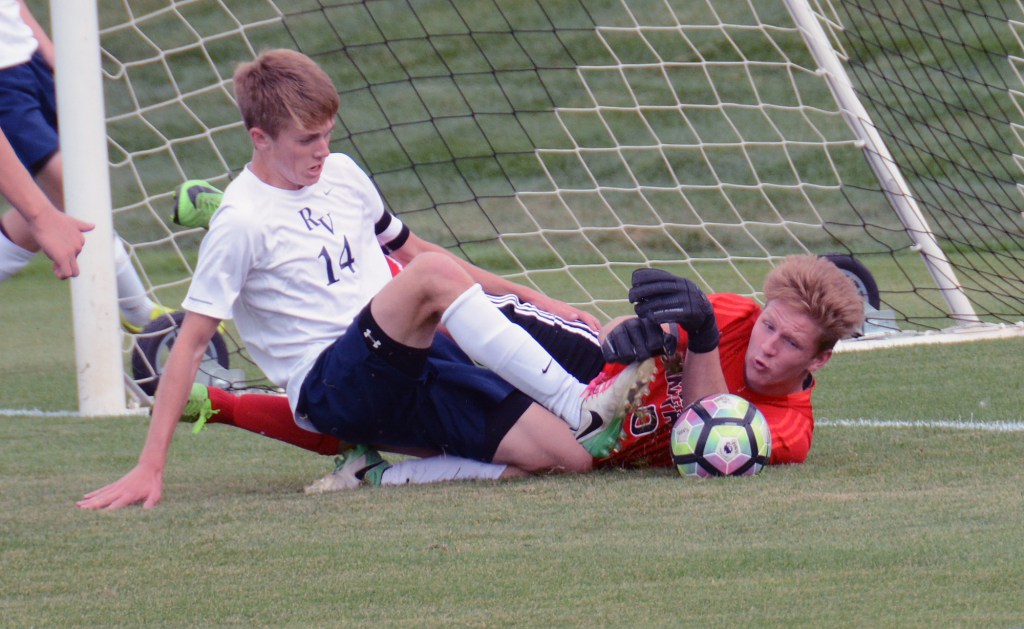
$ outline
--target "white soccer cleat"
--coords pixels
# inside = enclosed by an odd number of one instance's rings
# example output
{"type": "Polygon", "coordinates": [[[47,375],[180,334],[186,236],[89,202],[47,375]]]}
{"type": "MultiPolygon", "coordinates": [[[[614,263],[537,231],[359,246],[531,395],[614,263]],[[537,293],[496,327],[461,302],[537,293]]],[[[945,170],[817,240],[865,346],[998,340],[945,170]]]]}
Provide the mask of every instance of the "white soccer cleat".
{"type": "Polygon", "coordinates": [[[608,455],[619,440],[622,422],[625,416],[635,410],[649,390],[649,385],[653,380],[657,369],[653,357],[644,361],[628,365],[625,369],[616,375],[608,377],[602,373],[589,384],[582,400],[580,424],[574,434],[577,440],[596,458],[602,458],[608,455]]]}
{"type": "Polygon", "coordinates": [[[363,484],[380,486],[382,473],[390,466],[380,455],[377,451],[364,445],[358,445],[336,459],[336,465],[334,471],[319,479],[304,489],[305,494],[317,494],[356,489],[363,484]]]}

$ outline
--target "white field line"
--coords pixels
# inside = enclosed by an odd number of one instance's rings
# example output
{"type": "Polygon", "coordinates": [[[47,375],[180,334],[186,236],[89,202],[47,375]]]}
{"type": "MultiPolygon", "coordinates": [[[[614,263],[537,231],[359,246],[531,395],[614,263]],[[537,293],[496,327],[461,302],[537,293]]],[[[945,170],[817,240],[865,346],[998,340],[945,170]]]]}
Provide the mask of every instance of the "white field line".
{"type": "Polygon", "coordinates": [[[999,432],[1024,432],[1024,421],[999,421],[983,422],[972,420],[922,420],[914,421],[867,419],[831,419],[823,418],[815,420],[815,426],[859,427],[874,428],[909,428],[948,429],[972,431],[999,432]]]}
{"type": "Polygon", "coordinates": [[[78,411],[42,411],[38,409],[0,409],[0,416],[9,417],[18,416],[41,417],[74,417],[79,416],[78,411]]]}
{"type": "MultiPolygon", "coordinates": [[[[40,417],[80,417],[83,419],[91,419],[91,417],[84,417],[76,410],[54,411],[44,411],[37,409],[4,409],[0,408],[0,417],[13,417],[17,416],[40,417]]],[[[121,416],[131,416],[148,414],[148,408],[146,409],[129,409],[121,416]]]]}
{"type": "Polygon", "coordinates": [[[910,331],[885,334],[871,334],[860,338],[840,341],[835,348],[836,352],[886,349],[913,346],[962,343],[989,340],[1014,339],[1024,337],[1024,321],[1012,324],[966,323],[942,330],[921,332],[910,331]]]}
{"type": "MultiPolygon", "coordinates": [[[[918,420],[912,421],[873,419],[838,419],[820,418],[815,421],[816,426],[844,427],[883,428],[910,428],[947,429],[990,432],[1024,432],[1024,421],[999,421],[983,422],[972,420],[918,420]]],[[[80,415],[77,411],[43,411],[36,409],[0,409],[0,417],[26,416],[33,417],[76,417],[80,415]]]]}

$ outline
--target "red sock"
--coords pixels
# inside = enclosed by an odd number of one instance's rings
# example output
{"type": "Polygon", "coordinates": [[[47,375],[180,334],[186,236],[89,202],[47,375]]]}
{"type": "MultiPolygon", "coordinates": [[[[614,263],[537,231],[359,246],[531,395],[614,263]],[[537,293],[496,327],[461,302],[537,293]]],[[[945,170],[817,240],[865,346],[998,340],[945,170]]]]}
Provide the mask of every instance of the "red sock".
{"type": "Polygon", "coordinates": [[[295,422],[286,396],[266,394],[247,394],[237,395],[212,387],[208,387],[213,409],[219,411],[206,423],[222,423],[231,425],[324,455],[333,455],[339,452],[340,441],[335,437],[302,429],[295,422]]]}

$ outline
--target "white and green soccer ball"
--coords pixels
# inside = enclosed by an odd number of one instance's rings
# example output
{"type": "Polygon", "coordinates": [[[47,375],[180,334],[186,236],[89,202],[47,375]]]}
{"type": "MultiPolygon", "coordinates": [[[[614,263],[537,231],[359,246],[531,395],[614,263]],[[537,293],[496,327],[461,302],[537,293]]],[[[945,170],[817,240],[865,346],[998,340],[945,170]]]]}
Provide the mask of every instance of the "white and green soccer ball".
{"type": "Polygon", "coordinates": [[[739,396],[728,394],[716,394],[704,398],[690,405],[675,422],[671,436],[671,447],[673,459],[680,473],[684,476],[708,477],[713,476],[744,476],[756,474],[768,463],[771,452],[771,436],[767,422],[762,413],[751,403],[739,396]]]}

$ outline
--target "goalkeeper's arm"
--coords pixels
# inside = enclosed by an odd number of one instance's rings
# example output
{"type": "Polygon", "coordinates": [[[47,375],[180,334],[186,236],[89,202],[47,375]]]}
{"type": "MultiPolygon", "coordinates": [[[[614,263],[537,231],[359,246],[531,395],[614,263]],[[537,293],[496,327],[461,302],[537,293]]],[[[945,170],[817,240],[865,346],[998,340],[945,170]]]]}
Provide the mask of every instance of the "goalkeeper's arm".
{"type": "Polygon", "coordinates": [[[680,395],[685,404],[690,404],[702,398],[713,394],[729,392],[720,361],[719,350],[716,348],[708,352],[696,353],[691,350],[687,350],[681,382],[681,391],[680,395]]]}

